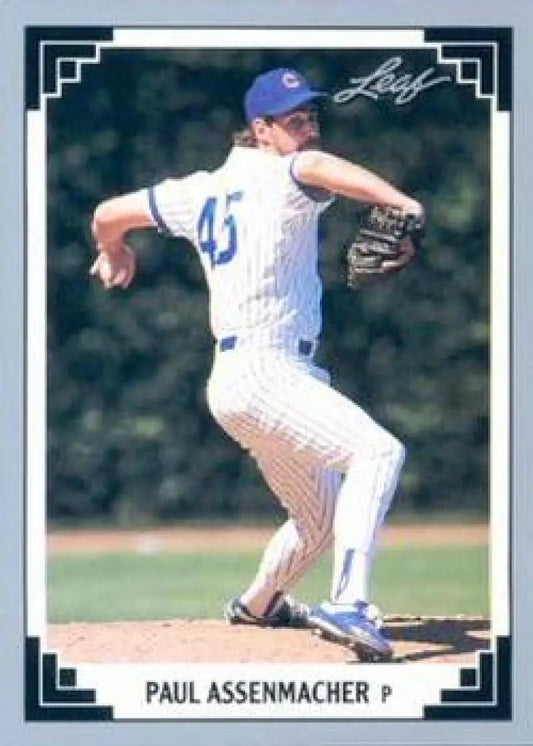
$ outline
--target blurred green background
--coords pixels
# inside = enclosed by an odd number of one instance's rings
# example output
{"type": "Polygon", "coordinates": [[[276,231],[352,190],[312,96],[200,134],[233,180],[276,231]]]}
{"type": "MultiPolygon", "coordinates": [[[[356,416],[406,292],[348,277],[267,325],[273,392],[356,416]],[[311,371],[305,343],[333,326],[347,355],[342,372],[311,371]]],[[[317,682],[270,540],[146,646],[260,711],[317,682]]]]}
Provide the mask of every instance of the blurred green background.
{"type": "MultiPolygon", "coordinates": [[[[404,55],[403,72],[417,74],[437,63],[429,50],[103,50],[100,64],[84,66],[81,84],[64,84],[62,98],[48,101],[48,512],[50,525],[100,522],[118,525],[189,519],[259,519],[279,514],[280,508],[265,487],[254,465],[210,418],[204,397],[213,346],[208,327],[206,288],[198,261],[188,243],[146,231],[130,237],[139,257],[138,277],[128,291],[106,292],[88,277],[93,251],[89,229],[91,213],[100,200],[194,170],[216,168],[226,155],[233,131],[242,127],[241,98],[254,75],[272,66],[295,66],[320,87],[333,92],[347,86],[350,77],[368,74],[393,54],[404,55]]],[[[369,167],[426,204],[429,222],[425,248],[408,270],[385,283],[355,293],[344,286],[343,251],[357,225],[355,204],[340,199],[325,215],[321,225],[324,327],[318,361],[332,369],[334,385],[361,405],[408,446],[408,459],[392,512],[467,511],[486,518],[488,506],[489,187],[489,103],[475,99],[472,87],[448,82],[423,92],[411,102],[400,107],[389,97],[328,106],[323,113],[324,148],[369,167]]],[[[453,72],[442,65],[439,74],[453,72]]]]}
{"type": "MultiPolygon", "coordinates": [[[[90,622],[186,618],[220,618],[226,602],[248,585],[256,570],[261,555],[258,551],[180,553],[158,552],[151,554],[128,553],[75,553],[52,556],[48,562],[47,606],[49,623],[90,622]]],[[[384,547],[377,556],[373,572],[372,599],[387,613],[453,616],[459,614],[489,616],[488,567],[488,547],[483,544],[456,546],[415,546],[384,547]]],[[[319,561],[291,591],[297,599],[313,605],[328,597],[331,575],[331,558],[325,557],[319,561]]]]}

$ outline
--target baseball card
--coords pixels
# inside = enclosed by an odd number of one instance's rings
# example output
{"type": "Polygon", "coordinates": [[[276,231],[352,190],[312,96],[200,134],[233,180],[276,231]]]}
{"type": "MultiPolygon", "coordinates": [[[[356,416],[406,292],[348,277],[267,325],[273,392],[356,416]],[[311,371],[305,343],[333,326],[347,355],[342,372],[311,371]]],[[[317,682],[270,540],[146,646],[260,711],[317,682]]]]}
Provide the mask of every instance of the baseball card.
{"type": "Polygon", "coordinates": [[[5,629],[14,642],[5,652],[8,670],[20,669],[9,687],[15,742],[67,729],[82,740],[102,726],[110,743],[122,743],[127,730],[156,725],[161,740],[241,742],[346,743],[356,738],[379,742],[522,742],[526,727],[517,640],[522,640],[526,525],[521,422],[527,409],[515,388],[529,353],[518,345],[528,307],[523,250],[524,162],[516,151],[532,147],[520,124],[529,103],[524,79],[523,8],[471,2],[469,21],[456,3],[432,15],[426,6],[348,9],[344,4],[280,20],[272,8],[256,17],[240,5],[224,15],[206,3],[194,9],[155,7],[150,22],[132,9],[51,10],[3,8],[6,68],[20,58],[21,101],[6,123],[6,138],[21,145],[12,167],[18,188],[6,189],[1,204],[12,236],[2,302],[21,311],[3,337],[19,364],[19,377],[6,365],[6,401],[20,453],[6,436],[6,490],[20,495],[19,509],[6,514],[6,555],[18,535],[20,563],[6,575],[6,587],[21,598],[5,629]]]}

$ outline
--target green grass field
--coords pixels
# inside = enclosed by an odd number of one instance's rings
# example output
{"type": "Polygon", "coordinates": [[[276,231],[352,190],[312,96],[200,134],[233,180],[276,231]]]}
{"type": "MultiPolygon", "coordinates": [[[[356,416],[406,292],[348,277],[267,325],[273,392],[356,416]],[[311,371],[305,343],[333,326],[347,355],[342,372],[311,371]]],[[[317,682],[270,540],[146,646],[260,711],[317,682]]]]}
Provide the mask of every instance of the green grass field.
{"type": "MultiPolygon", "coordinates": [[[[146,555],[127,553],[57,555],[50,558],[48,564],[48,619],[50,623],[172,619],[177,618],[220,618],[224,602],[247,586],[255,571],[261,553],[255,552],[181,554],[166,552],[146,555]]],[[[458,614],[489,616],[488,547],[475,545],[462,547],[454,546],[383,548],[375,561],[372,599],[387,613],[397,613],[452,616],[458,614]]],[[[327,598],[329,592],[330,560],[324,559],[295,587],[293,594],[303,601],[314,603],[327,598]]]]}

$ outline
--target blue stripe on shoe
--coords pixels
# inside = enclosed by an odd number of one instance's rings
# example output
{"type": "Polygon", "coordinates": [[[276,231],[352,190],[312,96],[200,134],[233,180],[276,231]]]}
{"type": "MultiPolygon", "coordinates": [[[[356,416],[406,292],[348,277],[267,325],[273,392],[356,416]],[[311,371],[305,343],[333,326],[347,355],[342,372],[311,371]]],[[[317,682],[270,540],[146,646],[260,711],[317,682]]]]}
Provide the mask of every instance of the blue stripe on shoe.
{"type": "Polygon", "coordinates": [[[359,656],[376,656],[382,659],[388,659],[392,654],[392,647],[390,642],[370,620],[366,618],[362,610],[356,604],[352,611],[337,611],[331,608],[330,604],[325,603],[310,610],[308,621],[310,627],[320,631],[328,638],[339,643],[355,649],[359,656]]]}

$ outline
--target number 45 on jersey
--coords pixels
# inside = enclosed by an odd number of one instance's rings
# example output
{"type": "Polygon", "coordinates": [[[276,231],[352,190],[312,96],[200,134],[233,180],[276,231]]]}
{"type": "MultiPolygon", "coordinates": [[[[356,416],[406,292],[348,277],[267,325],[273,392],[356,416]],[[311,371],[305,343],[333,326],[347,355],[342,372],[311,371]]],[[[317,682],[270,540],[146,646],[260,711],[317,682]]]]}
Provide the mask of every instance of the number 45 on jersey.
{"type": "Polygon", "coordinates": [[[197,230],[201,250],[209,255],[211,267],[227,263],[235,256],[237,249],[237,227],[236,218],[232,210],[234,203],[239,202],[243,196],[242,190],[225,195],[225,204],[221,205],[225,212],[220,235],[215,238],[215,230],[217,209],[221,209],[220,201],[215,197],[208,197],[204,204],[198,221],[197,230]]]}

